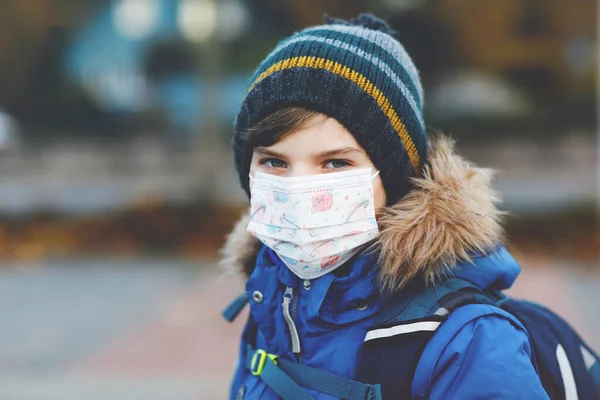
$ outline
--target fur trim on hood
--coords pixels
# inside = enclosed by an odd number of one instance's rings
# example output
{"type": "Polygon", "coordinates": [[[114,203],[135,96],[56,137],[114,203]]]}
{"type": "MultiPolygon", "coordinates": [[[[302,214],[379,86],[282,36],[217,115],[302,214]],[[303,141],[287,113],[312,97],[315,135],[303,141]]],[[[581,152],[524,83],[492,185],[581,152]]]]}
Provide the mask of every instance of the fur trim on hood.
{"type": "MultiPolygon", "coordinates": [[[[502,213],[494,206],[498,201],[491,187],[492,170],[475,167],[455,153],[453,140],[441,135],[430,139],[428,162],[421,177],[413,179],[414,189],[397,203],[378,212],[377,218],[381,234],[372,246],[379,253],[380,279],[383,289],[398,290],[414,278],[419,277],[430,283],[449,273],[458,262],[471,260],[469,255],[491,251],[503,242],[503,230],[500,224],[502,213]]],[[[240,272],[248,277],[254,267],[257,253],[261,246],[260,241],[245,231],[250,217],[248,211],[238,222],[223,247],[221,265],[228,272],[240,272]]]]}

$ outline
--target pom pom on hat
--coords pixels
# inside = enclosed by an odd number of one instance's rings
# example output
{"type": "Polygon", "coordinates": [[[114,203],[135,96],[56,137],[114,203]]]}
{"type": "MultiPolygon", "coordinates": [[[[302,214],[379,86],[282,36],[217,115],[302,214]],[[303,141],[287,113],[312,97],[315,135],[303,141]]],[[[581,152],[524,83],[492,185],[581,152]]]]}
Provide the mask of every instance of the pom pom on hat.
{"type": "Polygon", "coordinates": [[[349,21],[337,18],[332,17],[326,13],[324,16],[324,20],[327,24],[334,25],[359,26],[365,27],[365,28],[385,33],[392,36],[395,36],[396,32],[391,28],[387,22],[369,13],[361,13],[356,17],[349,21]]]}

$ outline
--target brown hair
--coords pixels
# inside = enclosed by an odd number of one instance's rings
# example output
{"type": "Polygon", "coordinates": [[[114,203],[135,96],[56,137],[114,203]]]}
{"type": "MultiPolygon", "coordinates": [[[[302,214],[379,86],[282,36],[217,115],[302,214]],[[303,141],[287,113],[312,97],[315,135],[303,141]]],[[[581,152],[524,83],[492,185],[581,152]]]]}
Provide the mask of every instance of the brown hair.
{"type": "Polygon", "coordinates": [[[307,121],[320,113],[300,107],[289,107],[277,111],[271,114],[249,129],[244,132],[242,136],[244,141],[252,148],[261,147],[268,147],[276,143],[290,133],[304,125],[307,121]]]}

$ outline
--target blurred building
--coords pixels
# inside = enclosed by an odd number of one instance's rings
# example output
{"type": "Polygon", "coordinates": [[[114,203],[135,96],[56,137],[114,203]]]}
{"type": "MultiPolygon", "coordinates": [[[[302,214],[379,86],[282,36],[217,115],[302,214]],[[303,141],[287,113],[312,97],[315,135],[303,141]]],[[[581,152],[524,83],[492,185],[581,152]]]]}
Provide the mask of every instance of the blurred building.
{"type": "Polygon", "coordinates": [[[555,95],[581,92],[591,97],[595,91],[596,67],[596,2],[592,0],[569,2],[567,7],[564,1],[556,0],[510,0],[498,2],[463,1],[443,1],[436,4],[435,13],[437,18],[450,26],[456,33],[457,45],[464,56],[463,64],[475,66],[491,73],[512,76],[521,83],[536,90],[555,95]]]}
{"type": "MultiPolygon", "coordinates": [[[[172,135],[183,135],[180,140],[186,140],[197,131],[204,109],[208,107],[205,94],[212,80],[218,80],[216,91],[223,94],[217,98],[218,103],[209,105],[218,113],[210,116],[223,121],[233,119],[239,102],[246,87],[247,76],[230,73],[217,77],[205,70],[203,58],[209,57],[221,65],[221,56],[217,51],[210,54],[202,50],[203,43],[217,40],[221,46],[225,46],[227,41],[235,39],[247,29],[248,15],[244,4],[236,0],[223,2],[188,0],[116,0],[107,2],[98,7],[74,33],[66,55],[66,66],[69,78],[86,89],[103,109],[113,112],[136,113],[157,109],[165,111],[172,135]]],[[[226,72],[218,69],[218,73],[226,72]]]]}
{"type": "Polygon", "coordinates": [[[597,48],[595,20],[598,8],[594,1],[528,0],[485,1],[477,0],[92,0],[7,0],[0,2],[0,237],[6,226],[22,228],[19,234],[4,235],[26,243],[51,235],[63,238],[55,248],[77,248],[81,229],[64,222],[63,218],[93,220],[91,231],[123,232],[122,243],[159,243],[168,239],[163,236],[146,236],[147,231],[166,230],[175,238],[180,225],[186,249],[213,242],[199,236],[197,228],[184,222],[194,221],[217,235],[247,199],[237,184],[229,149],[232,123],[254,68],[279,40],[304,26],[321,23],[323,13],[347,19],[367,10],[387,19],[419,67],[425,91],[427,124],[447,131],[459,139],[459,147],[474,160],[505,171],[498,182],[510,210],[527,213],[553,212],[588,206],[595,201],[597,184],[596,113],[597,48]],[[70,232],[69,246],[64,245],[65,232],[70,232]]]}

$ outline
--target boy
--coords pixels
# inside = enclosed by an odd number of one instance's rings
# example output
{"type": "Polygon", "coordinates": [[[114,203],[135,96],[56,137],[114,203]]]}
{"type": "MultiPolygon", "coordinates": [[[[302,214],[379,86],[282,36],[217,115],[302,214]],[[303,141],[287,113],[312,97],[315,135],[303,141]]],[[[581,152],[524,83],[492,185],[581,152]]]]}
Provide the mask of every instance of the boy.
{"type": "Polygon", "coordinates": [[[455,154],[450,139],[427,137],[423,116],[423,93],[417,70],[402,45],[393,38],[385,21],[363,14],[351,22],[328,19],[326,25],[309,28],[281,42],[259,66],[236,121],[233,150],[241,184],[251,199],[251,211],[237,224],[224,249],[224,265],[247,274],[246,292],[250,305],[250,318],[242,336],[239,363],[231,388],[231,399],[425,398],[548,399],[537,372],[530,338],[523,324],[511,314],[489,304],[468,304],[448,311],[443,306],[427,318],[381,319],[391,305],[402,303],[425,287],[434,287],[450,276],[468,281],[477,291],[502,290],[511,286],[521,269],[502,244],[502,229],[488,170],[476,168],[455,154]]]}

